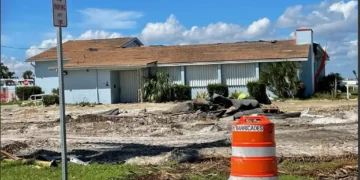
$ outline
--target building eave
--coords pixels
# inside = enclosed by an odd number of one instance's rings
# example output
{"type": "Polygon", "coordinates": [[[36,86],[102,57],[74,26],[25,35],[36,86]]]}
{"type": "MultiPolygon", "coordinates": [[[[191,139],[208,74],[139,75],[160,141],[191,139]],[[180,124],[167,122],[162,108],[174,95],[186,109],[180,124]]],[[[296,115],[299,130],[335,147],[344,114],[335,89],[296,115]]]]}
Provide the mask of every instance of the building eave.
{"type": "Polygon", "coordinates": [[[202,65],[206,65],[225,64],[233,64],[252,63],[260,63],[271,62],[275,62],[294,61],[306,61],[308,60],[307,56],[306,58],[297,58],[279,59],[270,59],[252,60],[244,60],[226,61],[218,61],[204,62],[200,62],[182,63],[158,63],[157,65],[158,67],[173,66],[183,66],[202,65]]]}
{"type": "MultiPolygon", "coordinates": [[[[91,66],[71,67],[64,67],[64,70],[83,70],[90,69],[107,70],[127,70],[138,69],[143,68],[148,66],[146,65],[121,65],[119,66],[91,66]]],[[[51,70],[55,70],[58,68],[54,66],[47,69],[51,70]]]]}
{"type": "MultiPolygon", "coordinates": [[[[325,51],[322,46],[318,43],[313,43],[316,44],[317,49],[319,50],[322,55],[322,57],[325,53],[325,51]]],[[[330,58],[328,54],[326,54],[327,58],[326,56],[326,61],[330,61],[330,58]]]]}
{"type": "MultiPolygon", "coordinates": [[[[57,59],[34,59],[30,60],[32,59],[28,59],[24,61],[27,62],[46,62],[53,61],[57,61],[57,59]]],[[[72,59],[70,58],[67,58],[63,59],[63,61],[68,61],[72,59]]]]}

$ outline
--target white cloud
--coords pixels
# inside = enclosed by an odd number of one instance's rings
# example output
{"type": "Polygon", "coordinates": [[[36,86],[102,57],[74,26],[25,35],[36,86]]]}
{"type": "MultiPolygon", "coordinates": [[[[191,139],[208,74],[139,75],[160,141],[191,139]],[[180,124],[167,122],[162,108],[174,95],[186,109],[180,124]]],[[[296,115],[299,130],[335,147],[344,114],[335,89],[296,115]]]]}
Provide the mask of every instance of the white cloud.
{"type": "Polygon", "coordinates": [[[84,40],[87,39],[100,39],[113,38],[117,38],[124,37],[119,33],[111,33],[103,31],[95,31],[89,30],[79,36],[78,39],[84,40]]]}
{"type": "Polygon", "coordinates": [[[305,8],[301,5],[298,5],[287,8],[284,12],[278,19],[275,25],[278,28],[290,28],[294,29],[302,27],[309,27],[314,30],[315,38],[319,38],[333,41],[336,40],[347,37],[349,34],[353,35],[357,34],[357,26],[353,25],[357,23],[358,19],[357,12],[357,1],[350,1],[346,3],[343,1],[331,4],[325,1],[322,3],[305,8]]]}
{"type": "Polygon", "coordinates": [[[88,8],[86,9],[78,11],[83,15],[84,19],[84,25],[94,27],[101,29],[119,29],[132,28],[136,26],[136,21],[134,20],[141,17],[144,15],[140,12],[132,11],[121,11],[109,9],[88,8]]]}
{"type": "Polygon", "coordinates": [[[22,77],[23,72],[27,71],[28,70],[32,70],[30,71],[34,72],[34,68],[30,65],[30,63],[25,62],[21,62],[17,60],[13,57],[9,57],[4,55],[1,55],[1,62],[10,69],[8,70],[11,71],[15,72],[15,76],[22,77]]]}
{"type": "Polygon", "coordinates": [[[270,32],[270,20],[267,18],[263,18],[253,22],[253,23],[246,28],[244,28],[237,24],[227,23],[222,22],[212,23],[206,26],[200,27],[194,26],[188,29],[178,21],[172,13],[165,22],[153,22],[147,23],[146,27],[142,31],[140,35],[140,39],[146,43],[152,43],[158,41],[165,41],[171,44],[180,44],[203,43],[230,42],[253,38],[260,37],[270,32]]]}
{"type": "Polygon", "coordinates": [[[328,21],[330,21],[328,17],[326,17],[321,13],[320,12],[315,10],[316,11],[314,11],[311,13],[322,19],[328,21]]]}
{"type": "MultiPolygon", "coordinates": [[[[65,37],[63,37],[63,43],[68,41],[70,40],[79,39],[77,40],[97,39],[115,38],[124,37],[119,33],[111,33],[104,31],[98,31],[88,30],[82,34],[77,38],[73,38],[73,36],[72,35],[68,35],[65,37]]],[[[28,58],[34,56],[51,48],[56,46],[57,44],[57,40],[56,38],[54,39],[50,39],[44,40],[39,44],[41,45],[35,45],[31,46],[28,50],[27,49],[25,54],[26,58],[28,58]]]]}
{"type": "Polygon", "coordinates": [[[266,30],[268,30],[269,25],[270,27],[270,20],[267,18],[263,18],[259,20],[252,23],[247,29],[247,34],[251,36],[252,37],[260,36],[260,35],[264,34],[266,30]]]}
{"type": "Polygon", "coordinates": [[[174,15],[170,15],[168,19],[165,22],[147,23],[145,28],[142,30],[141,35],[142,39],[146,42],[149,42],[159,40],[165,40],[174,41],[178,40],[182,38],[182,33],[187,29],[182,25],[181,25],[174,15]]]}
{"type": "Polygon", "coordinates": [[[350,1],[347,3],[343,2],[345,1],[340,1],[340,2],[332,4],[329,8],[328,11],[331,12],[335,12],[342,13],[345,19],[349,19],[348,18],[351,14],[354,9],[355,9],[358,4],[358,2],[356,1],[350,1]]]}
{"type": "MultiPolygon", "coordinates": [[[[353,0],[347,2],[341,1],[324,1],[315,5],[306,6],[298,5],[287,8],[284,12],[278,19],[275,25],[276,28],[287,28],[293,31],[298,28],[303,27],[308,27],[313,29],[314,33],[314,41],[320,41],[327,42],[327,46],[326,48],[330,56],[330,61],[327,65],[330,71],[333,71],[347,73],[346,67],[357,66],[357,60],[358,54],[357,52],[358,46],[356,41],[358,28],[356,25],[358,22],[357,8],[358,2],[353,0]],[[335,68],[338,66],[343,68],[335,68]]],[[[293,37],[293,34],[289,35],[293,37]]]]}
{"type": "MultiPolygon", "coordinates": [[[[40,45],[35,46],[37,45],[31,46],[27,51],[26,49],[25,56],[27,57],[31,57],[36,55],[50,48],[55,47],[57,43],[57,39],[56,38],[54,39],[48,39],[41,42],[40,45]]],[[[62,39],[63,43],[69,41],[67,40],[71,40],[74,38],[70,35],[67,35],[66,37],[62,39]]]]}

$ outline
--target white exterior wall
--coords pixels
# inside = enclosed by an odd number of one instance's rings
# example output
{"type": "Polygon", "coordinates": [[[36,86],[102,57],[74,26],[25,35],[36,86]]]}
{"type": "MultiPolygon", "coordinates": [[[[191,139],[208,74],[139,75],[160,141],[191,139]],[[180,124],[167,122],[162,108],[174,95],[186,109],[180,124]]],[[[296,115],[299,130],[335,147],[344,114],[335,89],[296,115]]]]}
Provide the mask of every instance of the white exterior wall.
{"type": "Polygon", "coordinates": [[[186,85],[190,85],[191,89],[192,98],[195,98],[198,92],[207,92],[207,85],[210,84],[218,83],[217,65],[195,65],[193,66],[186,66],[185,69],[185,79],[186,85]]]}
{"type": "Polygon", "coordinates": [[[75,70],[73,71],[68,71],[68,74],[64,76],[65,101],[66,103],[73,104],[87,101],[93,103],[111,104],[111,97],[110,70],[89,70],[88,72],[85,70],[75,70]],[[108,86],[106,86],[106,82],[108,82],[108,86]]]}
{"type": "MultiPolygon", "coordinates": [[[[44,92],[44,93],[48,94],[51,93],[53,88],[58,88],[58,76],[57,71],[53,70],[49,70],[49,67],[52,67],[57,66],[57,61],[56,60],[52,61],[35,62],[35,85],[41,87],[44,92]]],[[[65,59],[64,64],[68,62],[68,60],[66,60],[65,59]]]]}
{"type": "Polygon", "coordinates": [[[173,84],[184,84],[182,83],[181,72],[181,67],[179,66],[172,66],[170,67],[161,67],[157,70],[160,71],[165,71],[169,73],[170,79],[173,84]]]}
{"type": "Polygon", "coordinates": [[[221,64],[213,65],[200,65],[186,66],[182,72],[182,66],[163,67],[159,67],[159,70],[165,70],[168,72],[173,83],[183,84],[182,81],[182,76],[184,76],[184,80],[185,84],[191,87],[192,94],[192,98],[195,98],[198,92],[207,92],[207,84],[222,83],[229,85],[229,95],[235,90],[247,93],[247,89],[246,86],[247,82],[257,80],[259,76],[259,72],[258,63],[245,63],[243,64],[227,64],[219,65],[221,64]]]}
{"type": "Polygon", "coordinates": [[[257,70],[258,72],[258,67],[257,63],[248,63],[244,64],[228,64],[222,65],[222,83],[228,85],[229,89],[229,95],[236,90],[236,91],[240,91],[246,94],[248,94],[248,92],[246,86],[248,82],[254,81],[258,80],[258,75],[257,70]]]}

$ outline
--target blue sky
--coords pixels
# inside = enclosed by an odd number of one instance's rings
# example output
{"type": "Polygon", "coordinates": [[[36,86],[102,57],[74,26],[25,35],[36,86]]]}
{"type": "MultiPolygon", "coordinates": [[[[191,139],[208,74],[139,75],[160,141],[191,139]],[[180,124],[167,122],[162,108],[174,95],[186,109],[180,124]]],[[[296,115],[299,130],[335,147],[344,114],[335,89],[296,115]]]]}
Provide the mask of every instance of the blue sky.
{"type": "MultiPolygon", "coordinates": [[[[357,1],[345,1],[333,0],[317,1],[313,0],[291,1],[280,0],[276,1],[265,1],[235,0],[221,1],[210,0],[204,1],[192,1],[188,0],[176,1],[164,0],[150,1],[146,0],[138,1],[90,0],[86,1],[74,0],[68,0],[68,27],[63,29],[63,35],[64,41],[74,39],[113,38],[111,37],[136,36],[147,44],[183,44],[229,42],[248,40],[271,39],[291,39],[291,33],[297,28],[305,26],[314,29],[314,40],[327,47],[331,60],[326,67],[326,72],[338,72],[347,77],[352,77],[351,71],[358,66],[357,55],[358,41],[357,33],[358,27],[354,24],[358,23],[357,1]]],[[[23,62],[26,58],[56,45],[56,31],[52,24],[52,17],[51,0],[37,0],[32,2],[21,0],[1,0],[1,7],[1,45],[23,48],[19,49],[1,48],[1,60],[18,74],[33,67],[23,62]]]]}

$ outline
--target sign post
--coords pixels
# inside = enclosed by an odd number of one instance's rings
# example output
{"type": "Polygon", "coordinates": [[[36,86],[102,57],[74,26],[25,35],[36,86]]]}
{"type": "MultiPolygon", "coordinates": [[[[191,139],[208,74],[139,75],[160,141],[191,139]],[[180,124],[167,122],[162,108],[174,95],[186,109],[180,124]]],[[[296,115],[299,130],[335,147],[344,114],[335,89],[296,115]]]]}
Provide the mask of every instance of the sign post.
{"type": "Polygon", "coordinates": [[[57,62],[58,68],[57,68],[59,83],[59,95],[60,125],[61,145],[62,167],[62,178],[63,180],[67,180],[67,154],[66,137],[66,133],[65,110],[64,93],[63,70],[63,63],[62,40],[62,27],[67,27],[67,11],[66,0],[52,0],[53,18],[53,24],[57,29],[57,62]]]}

